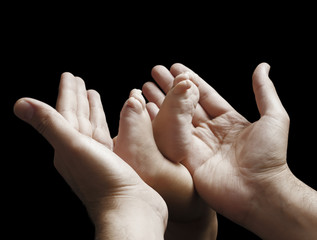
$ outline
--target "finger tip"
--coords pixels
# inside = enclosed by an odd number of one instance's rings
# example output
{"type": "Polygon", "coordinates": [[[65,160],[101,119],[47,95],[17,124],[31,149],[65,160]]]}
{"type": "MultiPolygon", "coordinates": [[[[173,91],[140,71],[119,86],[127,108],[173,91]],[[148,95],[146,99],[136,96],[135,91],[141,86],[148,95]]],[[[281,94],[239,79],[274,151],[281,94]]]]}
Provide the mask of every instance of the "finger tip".
{"type": "Polygon", "coordinates": [[[262,63],[260,63],[255,69],[252,76],[253,81],[257,81],[259,78],[264,77],[262,76],[268,77],[271,66],[268,63],[264,62],[262,63]]]}
{"type": "Polygon", "coordinates": [[[150,83],[151,85],[151,82],[145,82],[142,86],[142,90],[141,88],[142,92],[143,92],[148,90],[149,86],[150,83]]]}
{"type": "Polygon", "coordinates": [[[14,105],[13,110],[13,111],[16,116],[22,120],[27,121],[31,120],[33,116],[34,110],[32,106],[27,100],[27,98],[22,98],[18,100],[17,101],[14,105]]]}
{"type": "Polygon", "coordinates": [[[151,75],[154,79],[158,74],[159,76],[160,72],[164,71],[166,68],[162,65],[156,65],[152,68],[151,73],[151,75]]]}
{"type": "Polygon", "coordinates": [[[267,75],[269,72],[271,67],[268,63],[264,62],[263,62],[259,64],[257,68],[261,71],[264,71],[267,75]]]}
{"type": "Polygon", "coordinates": [[[170,70],[176,69],[180,67],[183,67],[184,65],[180,63],[177,62],[177,63],[172,64],[170,68],[170,70]]]}

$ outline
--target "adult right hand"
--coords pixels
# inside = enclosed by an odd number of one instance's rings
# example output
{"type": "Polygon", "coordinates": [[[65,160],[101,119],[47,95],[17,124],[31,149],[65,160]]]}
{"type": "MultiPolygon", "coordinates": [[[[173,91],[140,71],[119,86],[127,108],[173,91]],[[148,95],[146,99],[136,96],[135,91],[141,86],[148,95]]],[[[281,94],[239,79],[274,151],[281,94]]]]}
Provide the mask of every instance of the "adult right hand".
{"type": "MultiPolygon", "coordinates": [[[[291,172],[286,161],[289,125],[289,118],[277,94],[272,82],[268,76],[270,66],[263,63],[256,68],[253,75],[253,88],[261,118],[253,124],[249,122],[229,105],[215,90],[196,74],[188,68],[180,64],[174,64],[169,72],[166,68],[159,66],[153,69],[152,74],[154,78],[164,91],[168,93],[165,99],[157,87],[150,83],[144,84],[143,91],[148,100],[157,104],[164,112],[164,103],[173,93],[172,88],[175,77],[183,74],[198,86],[200,97],[193,119],[184,126],[181,140],[177,135],[171,135],[167,141],[157,141],[158,146],[162,153],[171,160],[184,164],[192,174],[196,188],[201,197],[216,211],[247,228],[265,239],[312,239],[317,236],[317,193],[297,179],[291,172]],[[179,158],[173,158],[176,147],[183,155],[179,158]],[[296,218],[299,213],[301,218],[296,218]]],[[[169,135],[161,130],[160,134],[169,135]]]]}

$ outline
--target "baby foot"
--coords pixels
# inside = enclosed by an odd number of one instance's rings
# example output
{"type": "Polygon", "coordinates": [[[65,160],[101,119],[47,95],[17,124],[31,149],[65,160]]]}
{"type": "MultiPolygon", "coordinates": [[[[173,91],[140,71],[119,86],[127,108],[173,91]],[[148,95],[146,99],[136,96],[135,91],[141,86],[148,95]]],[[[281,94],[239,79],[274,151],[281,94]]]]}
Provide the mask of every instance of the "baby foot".
{"type": "MultiPolygon", "coordinates": [[[[205,206],[201,201],[196,194],[191,176],[187,169],[181,164],[174,163],[165,158],[160,152],[157,147],[154,139],[151,120],[146,108],[146,104],[140,90],[132,90],[129,98],[124,105],[120,115],[119,131],[114,148],[114,152],[127,162],[140,176],[144,181],[158,192],[165,200],[169,208],[169,212],[172,219],[191,220],[201,215],[201,211],[205,206]]],[[[176,91],[182,91],[180,86],[176,91]]]]}
{"type": "Polygon", "coordinates": [[[120,115],[119,131],[115,143],[114,152],[116,153],[137,171],[141,175],[144,181],[153,186],[155,181],[150,176],[156,175],[157,168],[159,164],[157,161],[146,161],[149,159],[160,157],[159,154],[155,154],[158,150],[154,141],[150,141],[153,137],[152,124],[146,108],[145,100],[141,94],[141,90],[133,89],[130,93],[129,99],[125,103],[120,115]]]}
{"type": "Polygon", "coordinates": [[[170,160],[176,163],[180,163],[188,158],[187,152],[191,152],[193,137],[192,133],[193,129],[192,120],[197,105],[199,100],[199,91],[196,85],[190,80],[191,76],[189,73],[184,73],[177,76],[174,81],[173,87],[167,94],[160,108],[160,110],[153,122],[153,128],[155,140],[158,147],[163,155],[170,160]]]}

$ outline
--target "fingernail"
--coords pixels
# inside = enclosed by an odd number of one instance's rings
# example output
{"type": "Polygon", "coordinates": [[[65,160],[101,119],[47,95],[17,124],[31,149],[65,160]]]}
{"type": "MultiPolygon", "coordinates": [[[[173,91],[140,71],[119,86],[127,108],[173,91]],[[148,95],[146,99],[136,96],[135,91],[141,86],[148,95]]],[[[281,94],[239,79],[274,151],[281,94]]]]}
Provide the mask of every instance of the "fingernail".
{"type": "Polygon", "coordinates": [[[34,110],[31,104],[24,100],[20,100],[15,104],[14,108],[14,112],[16,116],[23,120],[28,121],[32,119],[34,112],[34,110]]]}

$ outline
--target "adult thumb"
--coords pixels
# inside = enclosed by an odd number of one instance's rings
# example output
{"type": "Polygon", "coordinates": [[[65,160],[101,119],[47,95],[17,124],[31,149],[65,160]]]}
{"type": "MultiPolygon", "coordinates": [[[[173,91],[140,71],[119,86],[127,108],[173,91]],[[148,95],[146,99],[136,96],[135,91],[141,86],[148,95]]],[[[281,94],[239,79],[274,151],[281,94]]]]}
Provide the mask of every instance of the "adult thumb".
{"type": "Polygon", "coordinates": [[[287,114],[279,98],[273,83],[270,79],[268,75],[269,73],[270,67],[267,63],[262,63],[258,65],[253,74],[253,87],[259,111],[261,116],[268,115],[281,117],[283,115],[287,116],[287,114]]]}
{"type": "Polygon", "coordinates": [[[44,103],[40,101],[34,99],[28,98],[22,98],[17,101],[14,106],[14,111],[15,115],[32,126],[55,148],[61,145],[69,143],[78,134],[70,125],[55,109],[44,103]]]}

